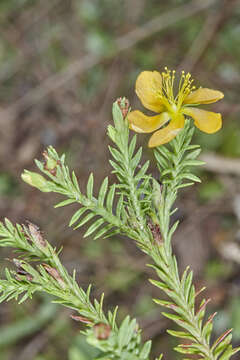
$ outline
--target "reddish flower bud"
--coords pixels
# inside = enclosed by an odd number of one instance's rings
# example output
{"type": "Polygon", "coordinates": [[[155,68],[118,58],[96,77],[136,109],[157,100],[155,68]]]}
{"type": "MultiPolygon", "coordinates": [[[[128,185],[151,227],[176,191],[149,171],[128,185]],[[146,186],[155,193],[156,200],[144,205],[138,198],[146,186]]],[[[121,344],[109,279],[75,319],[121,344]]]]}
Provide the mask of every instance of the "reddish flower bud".
{"type": "Polygon", "coordinates": [[[44,239],[38,227],[34,224],[30,222],[28,222],[28,228],[30,236],[30,240],[32,240],[37,247],[41,249],[42,248],[46,248],[47,244],[47,243],[44,239]]]}
{"type": "Polygon", "coordinates": [[[100,340],[105,340],[109,338],[111,331],[111,327],[108,325],[103,323],[99,323],[95,325],[94,326],[94,333],[97,339],[100,340]]]}
{"type": "Polygon", "coordinates": [[[92,321],[87,318],[81,316],[71,315],[70,317],[74,320],[80,322],[88,324],[92,324],[92,321]]]}
{"type": "Polygon", "coordinates": [[[129,111],[130,104],[128,99],[124,97],[122,99],[121,97],[117,99],[117,103],[122,113],[124,119],[126,117],[129,111]]]}
{"type": "Polygon", "coordinates": [[[65,289],[66,288],[66,284],[65,283],[61,277],[57,269],[56,269],[52,267],[47,264],[43,264],[44,269],[57,281],[61,288],[65,289]]]}

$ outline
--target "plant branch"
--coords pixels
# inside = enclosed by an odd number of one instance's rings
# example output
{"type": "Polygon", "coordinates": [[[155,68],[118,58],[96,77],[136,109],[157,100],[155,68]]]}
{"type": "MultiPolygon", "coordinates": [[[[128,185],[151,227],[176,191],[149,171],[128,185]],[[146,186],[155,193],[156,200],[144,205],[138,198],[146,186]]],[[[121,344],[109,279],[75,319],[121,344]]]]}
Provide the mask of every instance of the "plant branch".
{"type": "Polygon", "coordinates": [[[129,360],[148,360],[151,347],[151,340],[142,345],[140,331],[135,319],[130,320],[129,315],[125,318],[119,328],[116,323],[117,307],[113,312],[109,311],[107,317],[103,311],[103,294],[99,303],[95,298],[91,303],[90,296],[91,285],[86,292],[78,285],[75,279],[75,273],[71,276],[62,264],[55,249],[45,240],[37,227],[29,222],[28,226],[16,224],[15,228],[10,221],[6,219],[5,224],[0,223],[0,246],[10,246],[22,252],[22,258],[14,259],[16,267],[16,271],[10,271],[6,268],[6,280],[0,280],[0,302],[14,298],[16,300],[22,295],[19,303],[21,303],[30,297],[37,291],[41,291],[52,295],[56,298],[53,302],[61,304],[78,312],[82,316],[73,316],[73,318],[86,324],[88,328],[84,333],[89,343],[99,349],[106,357],[116,360],[124,359],[129,360]],[[29,259],[40,261],[40,265],[33,266],[29,263],[29,259]]]}

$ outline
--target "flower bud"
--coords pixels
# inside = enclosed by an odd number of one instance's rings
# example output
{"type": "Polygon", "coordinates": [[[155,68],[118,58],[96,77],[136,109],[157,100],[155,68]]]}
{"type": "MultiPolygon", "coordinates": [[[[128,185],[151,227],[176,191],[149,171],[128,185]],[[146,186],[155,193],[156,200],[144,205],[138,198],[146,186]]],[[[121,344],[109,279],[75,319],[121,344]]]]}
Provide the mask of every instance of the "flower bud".
{"type": "Polygon", "coordinates": [[[129,111],[129,107],[130,107],[129,101],[128,99],[124,97],[122,99],[121,97],[117,99],[117,103],[122,113],[123,118],[125,118],[127,115],[129,111]]]}
{"type": "Polygon", "coordinates": [[[50,175],[56,176],[57,170],[57,166],[61,164],[60,160],[57,160],[50,156],[47,150],[43,152],[44,162],[44,169],[49,172],[52,174],[50,175]]]}
{"type": "Polygon", "coordinates": [[[99,340],[107,340],[109,338],[111,331],[111,327],[108,325],[104,323],[99,323],[95,325],[94,326],[94,333],[95,337],[99,340]]]}
{"type": "Polygon", "coordinates": [[[163,238],[161,233],[160,226],[152,221],[153,220],[149,220],[148,225],[149,228],[152,234],[154,241],[159,245],[163,245],[163,238]]]}
{"type": "Polygon", "coordinates": [[[44,151],[43,153],[45,164],[46,169],[51,170],[55,169],[58,164],[58,161],[57,161],[51,157],[49,155],[47,151],[44,151]]]}
{"type": "Polygon", "coordinates": [[[64,281],[61,277],[57,269],[56,269],[52,267],[47,264],[43,264],[44,269],[46,270],[49,275],[57,281],[59,285],[62,289],[66,289],[66,285],[64,281]]]}
{"type": "Polygon", "coordinates": [[[46,248],[47,247],[47,243],[45,239],[43,237],[38,227],[32,223],[30,222],[28,222],[28,226],[29,234],[31,237],[31,239],[38,248],[42,250],[46,248]]]}
{"type": "Polygon", "coordinates": [[[93,324],[93,322],[89,319],[85,317],[74,315],[70,315],[70,316],[73,320],[88,324],[93,324]]]}
{"type": "Polygon", "coordinates": [[[35,172],[31,172],[27,170],[24,170],[24,171],[21,175],[22,180],[26,182],[28,184],[39,189],[40,191],[45,192],[49,192],[51,191],[48,186],[48,182],[44,177],[39,174],[35,172]]]}

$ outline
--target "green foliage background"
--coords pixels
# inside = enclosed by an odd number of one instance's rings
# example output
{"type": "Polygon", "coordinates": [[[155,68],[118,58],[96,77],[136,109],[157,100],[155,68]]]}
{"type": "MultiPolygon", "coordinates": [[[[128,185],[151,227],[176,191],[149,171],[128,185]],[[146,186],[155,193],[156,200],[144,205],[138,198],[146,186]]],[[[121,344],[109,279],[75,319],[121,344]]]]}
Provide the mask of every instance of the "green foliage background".
{"type": "MultiPolygon", "coordinates": [[[[225,100],[215,106],[215,110],[223,113],[224,127],[221,132],[210,136],[197,132],[196,141],[206,150],[222,156],[238,159],[240,154],[239,97],[240,67],[239,36],[240,1],[218,0],[210,7],[178,22],[182,6],[191,6],[191,2],[183,0],[159,1],[151,0],[105,1],[89,0],[54,0],[50,2],[37,0],[0,0],[0,112],[0,218],[6,216],[17,222],[29,219],[45,230],[53,244],[64,245],[64,262],[69,270],[75,268],[83,286],[91,282],[95,284],[96,296],[104,290],[108,307],[120,303],[123,319],[129,311],[138,318],[146,336],[155,338],[155,352],[165,351],[168,359],[177,359],[170,349],[177,344],[165,335],[166,319],[159,318],[159,310],[151,301],[155,291],[146,281],[152,274],[152,269],[145,269],[146,258],[122,237],[98,241],[82,238],[87,228],[71,233],[67,226],[72,213],[67,209],[60,213],[51,207],[59,198],[45,196],[21,183],[20,174],[24,168],[31,168],[33,158],[38,157],[46,146],[52,144],[61,152],[65,152],[81,183],[85,186],[90,172],[94,172],[97,189],[108,171],[108,141],[105,130],[111,119],[111,103],[121,95],[127,96],[133,108],[140,106],[134,92],[134,84],[137,74],[144,69],[161,69],[166,65],[171,68],[190,70],[200,85],[225,91],[225,100]],[[159,32],[153,32],[142,41],[136,42],[125,51],[117,52],[116,40],[136,29],[147,29],[143,26],[153,19],[180,6],[180,10],[175,13],[173,23],[159,32]],[[64,81],[52,92],[43,90],[55,85],[61,77],[77,61],[88,66],[64,81]]],[[[208,285],[212,302],[211,312],[218,310],[217,329],[219,333],[226,327],[235,327],[235,340],[238,344],[240,337],[239,320],[239,292],[237,259],[223,256],[226,252],[224,246],[232,242],[238,247],[239,212],[233,204],[239,189],[239,177],[220,171],[201,171],[202,184],[184,192],[178,204],[183,231],[176,234],[174,243],[183,268],[189,261],[196,271],[196,282],[208,285]],[[188,225],[198,242],[196,250],[192,249],[190,260],[185,255],[191,244],[185,240],[188,225]]],[[[48,360],[64,359],[73,360],[91,360],[94,355],[79,333],[79,324],[72,321],[68,311],[64,312],[55,305],[48,305],[48,299],[40,297],[19,307],[13,301],[0,306],[0,337],[1,359],[48,360]]],[[[0,260],[1,269],[10,264],[6,258],[14,256],[1,249],[0,260]]],[[[145,158],[153,158],[152,151],[146,149],[147,137],[143,136],[141,140],[145,149],[145,158]]]]}

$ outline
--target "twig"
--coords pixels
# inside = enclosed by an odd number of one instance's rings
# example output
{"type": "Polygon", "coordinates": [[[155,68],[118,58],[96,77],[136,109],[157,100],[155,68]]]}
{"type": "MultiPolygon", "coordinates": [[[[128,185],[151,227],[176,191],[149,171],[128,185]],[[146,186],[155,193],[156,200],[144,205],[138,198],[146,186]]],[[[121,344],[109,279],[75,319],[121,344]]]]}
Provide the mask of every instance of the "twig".
{"type": "Polygon", "coordinates": [[[214,38],[217,32],[222,25],[232,12],[234,6],[235,0],[225,0],[220,3],[219,9],[215,9],[211,11],[204,24],[201,30],[197,36],[179,67],[181,69],[185,69],[191,72],[202,56],[207,49],[209,45],[214,38]]]}
{"type": "Polygon", "coordinates": [[[18,360],[30,360],[36,357],[36,356],[46,345],[49,341],[49,337],[46,331],[45,331],[38,334],[25,346],[23,350],[18,356],[18,360]]]}
{"type": "Polygon", "coordinates": [[[15,75],[19,70],[27,61],[27,64],[35,58],[39,56],[49,45],[49,44],[52,39],[52,34],[50,33],[51,34],[47,34],[43,40],[39,40],[38,43],[37,48],[36,46],[28,47],[25,51],[24,53],[21,53],[15,58],[11,61],[7,61],[1,65],[0,74],[0,81],[2,82],[7,80],[11,77],[15,75]]]}
{"type": "Polygon", "coordinates": [[[205,153],[200,156],[200,159],[205,162],[205,166],[204,164],[205,169],[214,172],[223,174],[227,174],[240,175],[240,160],[236,159],[229,158],[217,155],[213,153],[207,152],[209,153],[205,153]]]}
{"type": "Polygon", "coordinates": [[[54,304],[44,303],[40,308],[38,312],[33,316],[26,317],[23,319],[10,325],[0,328],[1,333],[0,342],[0,348],[10,345],[22,339],[27,336],[31,335],[38,331],[45,326],[45,325],[56,317],[58,307],[54,304]]]}
{"type": "Polygon", "coordinates": [[[195,39],[181,64],[180,63],[179,69],[185,69],[190,72],[191,72],[207,48],[212,39],[213,39],[217,29],[220,21],[222,18],[222,11],[217,13],[215,11],[209,15],[206,20],[201,30],[195,39]]]}
{"type": "MultiPolygon", "coordinates": [[[[39,40],[36,50],[36,46],[30,47],[25,48],[24,54],[18,50],[19,54],[12,60],[8,60],[1,64],[0,75],[0,81],[4,81],[8,80],[11,76],[15,75],[24,64],[26,60],[26,54],[27,56],[27,60],[30,61],[35,57],[42,53],[47,47],[52,37],[51,33],[45,36],[44,40],[39,40]]],[[[19,23],[23,24],[23,27],[20,32],[16,28],[12,26],[17,37],[14,42],[13,46],[19,48],[18,43],[19,39],[24,33],[28,31],[32,31],[31,27],[35,25],[39,32],[38,23],[48,14],[56,7],[60,0],[53,0],[45,7],[41,7],[36,11],[35,7],[28,15],[27,19],[20,15],[20,19],[19,23]]]]}
{"type": "Polygon", "coordinates": [[[7,108],[6,111],[11,113],[11,116],[15,116],[15,114],[35,104],[53,91],[64,85],[78,74],[85,72],[103,61],[114,56],[119,53],[128,49],[145,39],[177,22],[187,18],[211,6],[219,0],[208,0],[199,2],[195,0],[188,4],[186,4],[169,11],[155,18],[144,25],[116,39],[115,44],[115,51],[105,56],[88,54],[84,56],[79,60],[73,62],[65,69],[55,75],[50,77],[37,87],[29,92],[7,108]]]}

